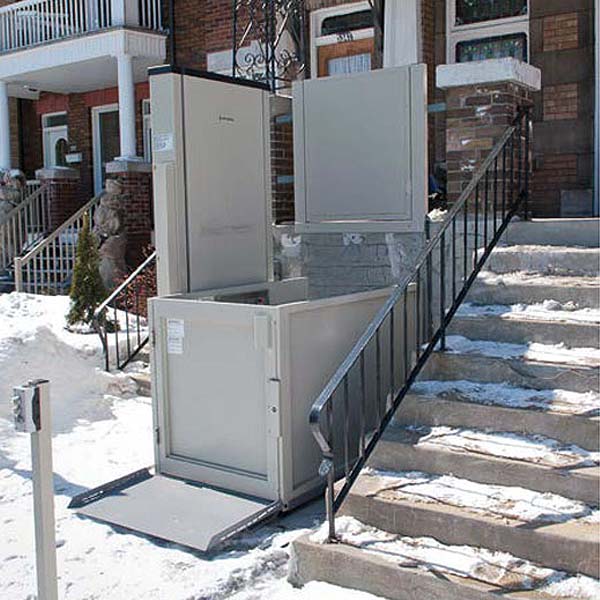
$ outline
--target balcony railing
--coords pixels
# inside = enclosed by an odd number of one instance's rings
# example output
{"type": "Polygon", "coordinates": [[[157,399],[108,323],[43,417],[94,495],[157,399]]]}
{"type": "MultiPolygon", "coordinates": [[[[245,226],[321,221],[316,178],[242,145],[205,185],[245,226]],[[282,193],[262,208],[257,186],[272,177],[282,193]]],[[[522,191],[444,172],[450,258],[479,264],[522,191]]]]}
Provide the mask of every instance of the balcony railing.
{"type": "Polygon", "coordinates": [[[158,31],[162,30],[161,11],[161,0],[25,0],[0,8],[0,52],[12,51],[78,35],[120,26],[138,27],[158,31]]]}

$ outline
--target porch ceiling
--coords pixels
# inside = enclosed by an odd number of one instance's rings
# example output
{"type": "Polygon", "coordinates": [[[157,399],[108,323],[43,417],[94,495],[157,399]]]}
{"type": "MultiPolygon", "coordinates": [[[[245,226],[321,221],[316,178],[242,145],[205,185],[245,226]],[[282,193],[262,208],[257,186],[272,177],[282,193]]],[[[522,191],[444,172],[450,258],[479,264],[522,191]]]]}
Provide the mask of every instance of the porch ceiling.
{"type": "Polygon", "coordinates": [[[136,82],[145,81],[148,67],[163,63],[166,55],[165,36],[161,34],[130,30],[121,28],[87,35],[17,51],[0,56],[0,80],[9,83],[9,94],[16,96],[27,96],[34,90],[61,93],[76,93],[117,86],[117,70],[116,57],[121,54],[133,55],[134,78],[136,82]]]}

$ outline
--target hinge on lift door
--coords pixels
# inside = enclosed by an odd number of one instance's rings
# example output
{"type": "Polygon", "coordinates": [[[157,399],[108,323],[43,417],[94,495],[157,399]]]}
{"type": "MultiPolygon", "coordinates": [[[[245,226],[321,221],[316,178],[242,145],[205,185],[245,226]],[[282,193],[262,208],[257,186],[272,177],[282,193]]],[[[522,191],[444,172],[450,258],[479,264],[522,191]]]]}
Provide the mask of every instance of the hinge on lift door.
{"type": "Polygon", "coordinates": [[[157,445],[161,444],[160,443],[160,431],[159,427],[156,427],[155,430],[155,440],[157,445]]]}

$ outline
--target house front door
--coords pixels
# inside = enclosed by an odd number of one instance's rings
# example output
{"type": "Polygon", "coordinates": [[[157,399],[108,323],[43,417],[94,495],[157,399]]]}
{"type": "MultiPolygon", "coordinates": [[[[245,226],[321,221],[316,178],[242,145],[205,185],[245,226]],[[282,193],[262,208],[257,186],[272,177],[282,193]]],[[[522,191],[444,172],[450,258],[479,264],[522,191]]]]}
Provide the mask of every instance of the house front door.
{"type": "Polygon", "coordinates": [[[118,105],[107,105],[109,106],[96,107],[92,109],[93,133],[94,177],[95,194],[99,194],[104,188],[104,184],[106,177],[106,164],[112,161],[120,155],[119,111],[118,110],[118,105]]]}

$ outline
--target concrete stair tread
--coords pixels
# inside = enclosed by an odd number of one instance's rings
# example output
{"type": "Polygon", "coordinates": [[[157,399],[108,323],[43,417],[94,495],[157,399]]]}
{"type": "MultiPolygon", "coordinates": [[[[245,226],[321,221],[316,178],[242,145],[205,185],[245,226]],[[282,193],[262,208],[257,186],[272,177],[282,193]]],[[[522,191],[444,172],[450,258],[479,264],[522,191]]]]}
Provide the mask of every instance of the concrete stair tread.
{"type": "Polygon", "coordinates": [[[444,427],[408,427],[393,423],[387,429],[379,445],[369,462],[370,467],[386,471],[400,471],[413,470],[442,475],[450,473],[454,476],[485,484],[499,484],[515,487],[523,487],[540,492],[557,494],[595,506],[600,505],[600,478],[599,453],[589,453],[582,449],[540,436],[527,436],[503,432],[486,432],[444,427]]]}
{"type": "Polygon", "coordinates": [[[361,475],[348,495],[341,509],[342,514],[352,516],[367,524],[390,532],[416,537],[433,537],[444,544],[478,546],[505,552],[557,569],[578,572],[598,578],[600,547],[596,517],[593,508],[582,503],[552,494],[542,494],[521,488],[480,484],[458,478],[420,473],[385,473],[367,470],[361,475]]]}
{"type": "Polygon", "coordinates": [[[564,349],[560,354],[544,355],[543,351],[535,353],[525,346],[510,348],[519,345],[490,343],[489,349],[495,347],[498,353],[486,352],[485,342],[479,341],[476,346],[468,344],[458,352],[458,346],[452,338],[457,336],[448,336],[450,347],[454,346],[454,351],[435,352],[430,359],[423,374],[424,379],[455,380],[457,375],[466,380],[478,382],[497,383],[506,383],[518,386],[539,389],[561,389],[579,392],[584,392],[597,389],[600,372],[598,359],[594,357],[599,351],[589,348],[584,352],[579,348],[575,350],[564,349]]]}
{"type": "Polygon", "coordinates": [[[509,343],[526,343],[531,342],[547,344],[563,343],[568,347],[583,347],[600,348],[600,311],[593,309],[584,309],[572,311],[557,310],[553,311],[536,310],[520,305],[509,306],[497,305],[480,305],[466,304],[460,309],[453,319],[448,330],[449,334],[460,335],[468,338],[509,343]]]}
{"type": "Polygon", "coordinates": [[[488,271],[481,271],[468,295],[466,300],[479,304],[514,304],[522,302],[527,304],[540,303],[548,300],[552,300],[564,303],[571,301],[576,303],[580,307],[600,308],[600,278],[591,276],[570,276],[520,272],[504,274],[499,274],[488,271]]]}
{"type": "Polygon", "coordinates": [[[494,249],[488,260],[487,267],[490,271],[498,273],[523,272],[533,272],[555,274],[580,274],[590,276],[599,276],[600,249],[590,247],[533,245],[529,245],[498,246],[494,249]]]}
{"type": "Polygon", "coordinates": [[[295,540],[293,546],[293,559],[289,578],[294,583],[303,583],[306,578],[303,571],[308,569],[311,578],[321,579],[395,600],[442,600],[459,599],[472,600],[491,597],[515,599],[548,600],[554,597],[553,586],[560,585],[562,589],[585,590],[587,595],[562,595],[562,600],[579,598],[589,600],[600,585],[596,580],[546,568],[506,553],[492,552],[486,549],[461,545],[445,545],[433,538],[400,536],[366,525],[353,517],[336,518],[337,544],[325,543],[324,528],[295,540]]]}
{"type": "Polygon", "coordinates": [[[540,434],[567,444],[575,444],[592,451],[600,451],[600,394],[592,392],[582,393],[551,389],[545,390],[525,389],[503,383],[491,383],[455,380],[443,381],[419,381],[407,396],[395,416],[395,421],[402,425],[446,426],[486,430],[493,426],[508,432],[531,434],[540,434]]]}

